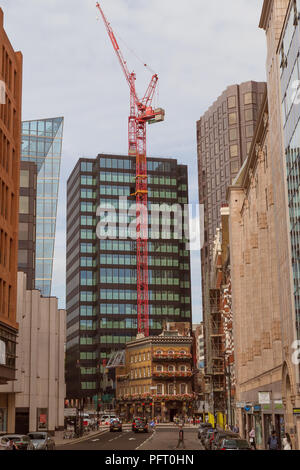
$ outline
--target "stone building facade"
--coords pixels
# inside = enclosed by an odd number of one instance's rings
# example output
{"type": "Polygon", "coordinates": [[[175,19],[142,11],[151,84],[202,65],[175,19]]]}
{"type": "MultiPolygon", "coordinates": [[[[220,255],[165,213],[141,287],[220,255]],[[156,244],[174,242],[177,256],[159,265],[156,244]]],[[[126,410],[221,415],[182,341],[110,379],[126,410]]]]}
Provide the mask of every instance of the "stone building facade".
{"type": "Polygon", "coordinates": [[[266,94],[249,156],[234,183],[229,189],[230,223],[230,248],[232,291],[232,299],[237,385],[236,389],[237,399],[237,417],[241,431],[246,438],[253,425],[255,427],[257,444],[261,448],[265,448],[271,431],[275,428],[279,436],[284,433],[284,412],[282,400],[282,341],[279,299],[281,290],[277,273],[278,265],[276,242],[275,207],[274,203],[271,160],[268,103],[266,94]],[[262,403],[261,392],[266,392],[268,398],[262,403]]]}
{"type": "MultiPolygon", "coordinates": [[[[298,360],[295,353],[295,342],[299,337],[300,328],[299,315],[299,265],[300,261],[298,233],[298,221],[299,177],[298,173],[299,159],[299,144],[300,138],[297,130],[299,118],[299,105],[293,101],[297,96],[297,80],[299,80],[298,61],[298,56],[300,48],[299,31],[299,22],[300,4],[299,0],[264,0],[261,18],[259,27],[266,31],[267,47],[267,67],[269,122],[269,152],[270,156],[269,160],[273,189],[274,210],[276,267],[280,290],[278,302],[279,308],[279,313],[276,318],[280,332],[282,344],[282,398],[285,409],[285,428],[291,435],[295,446],[300,450],[300,416],[293,410],[300,407],[300,385],[298,360]]],[[[278,305],[273,303],[275,312],[278,305]]]]}

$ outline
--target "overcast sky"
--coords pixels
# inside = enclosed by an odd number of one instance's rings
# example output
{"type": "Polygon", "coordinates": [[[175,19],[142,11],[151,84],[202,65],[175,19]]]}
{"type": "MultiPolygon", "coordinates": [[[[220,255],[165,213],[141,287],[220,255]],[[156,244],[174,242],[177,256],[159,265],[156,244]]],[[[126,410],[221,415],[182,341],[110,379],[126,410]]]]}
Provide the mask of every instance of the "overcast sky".
{"type": "MultiPolygon", "coordinates": [[[[102,0],[102,6],[118,37],[129,68],[137,73],[137,88],[140,95],[144,93],[151,76],[133,54],[131,49],[160,75],[159,103],[166,111],[166,122],[148,128],[148,155],[172,157],[189,166],[190,202],[197,202],[197,177],[196,122],[228,85],[250,80],[265,81],[265,56],[266,52],[264,31],[257,29],[263,0],[186,0],[102,0]]],[[[127,154],[127,123],[129,104],[129,90],[101,19],[97,21],[98,14],[93,0],[0,0],[5,17],[5,29],[15,49],[22,51],[24,59],[23,102],[23,120],[64,116],[65,122],[54,270],[53,294],[59,298],[60,308],[65,306],[65,203],[66,181],[79,157],[94,157],[101,152],[127,154]]],[[[192,252],[193,322],[201,321],[200,253],[192,252]]]]}

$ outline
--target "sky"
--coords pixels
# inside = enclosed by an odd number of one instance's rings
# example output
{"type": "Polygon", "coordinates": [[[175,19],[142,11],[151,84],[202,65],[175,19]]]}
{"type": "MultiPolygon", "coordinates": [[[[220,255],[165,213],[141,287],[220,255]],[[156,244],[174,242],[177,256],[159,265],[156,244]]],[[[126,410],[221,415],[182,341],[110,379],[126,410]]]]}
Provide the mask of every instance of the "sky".
{"type": "MultiPolygon", "coordinates": [[[[266,51],[265,34],[258,26],[263,0],[189,0],[185,2],[177,0],[102,0],[101,5],[115,32],[129,69],[137,73],[137,92],[142,97],[152,76],[142,64],[147,63],[159,76],[159,105],[166,110],[165,122],[148,128],[147,152],[149,156],[171,157],[189,166],[189,198],[192,203],[198,203],[196,121],[229,85],[250,80],[266,81],[265,64],[266,51]]],[[[127,154],[128,134],[129,89],[108,37],[94,0],[0,0],[4,15],[5,29],[15,50],[21,50],[23,54],[23,97],[22,120],[28,120],[64,116],[65,120],[52,293],[58,297],[60,309],[65,307],[65,248],[66,180],[80,157],[95,157],[98,153],[127,154]]],[[[191,254],[192,279],[193,322],[202,321],[200,253],[194,250],[191,254]]]]}

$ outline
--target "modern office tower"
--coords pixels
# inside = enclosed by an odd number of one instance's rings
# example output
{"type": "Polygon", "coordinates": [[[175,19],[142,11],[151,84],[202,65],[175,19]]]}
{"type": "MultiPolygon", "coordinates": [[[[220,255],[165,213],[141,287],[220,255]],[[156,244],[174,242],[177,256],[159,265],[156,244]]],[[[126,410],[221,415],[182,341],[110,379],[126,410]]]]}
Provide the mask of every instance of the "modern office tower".
{"type": "Polygon", "coordinates": [[[35,163],[31,162],[20,162],[20,196],[22,203],[20,207],[19,222],[19,236],[18,259],[18,270],[27,273],[27,290],[33,290],[35,287],[35,266],[36,234],[36,201],[37,179],[37,167],[35,163]]]}
{"type": "Polygon", "coordinates": [[[35,163],[37,167],[36,221],[36,248],[35,271],[35,288],[39,290],[45,296],[51,296],[51,290],[55,237],[58,194],[62,145],[63,129],[63,117],[54,118],[32,121],[26,121],[22,123],[22,144],[21,157],[22,161],[35,163]]]}
{"type": "MultiPolygon", "coordinates": [[[[16,316],[17,292],[17,266],[18,232],[19,188],[20,150],[22,82],[22,53],[14,51],[3,27],[3,12],[0,7],[0,138],[0,385],[15,380],[16,356],[16,346],[18,327],[16,316]]],[[[0,393],[0,433],[6,430],[13,420],[14,404],[7,393],[0,393]]]]}
{"type": "Polygon", "coordinates": [[[229,86],[204,114],[197,123],[198,174],[199,182],[199,196],[200,204],[204,204],[205,221],[204,226],[205,232],[204,237],[205,241],[202,253],[202,267],[207,271],[216,230],[220,223],[220,210],[222,203],[226,202],[226,191],[241,167],[248,154],[252,140],[259,110],[266,87],[266,83],[250,81],[237,85],[229,86]]]}
{"type": "MultiPolygon", "coordinates": [[[[135,159],[129,156],[101,155],[94,159],[80,159],[69,178],[67,188],[67,348],[66,378],[68,398],[93,397],[100,392],[103,401],[111,402],[114,391],[114,385],[106,371],[105,366],[112,352],[124,348],[126,343],[136,338],[137,330],[136,241],[125,234],[126,212],[126,200],[129,207],[136,202],[134,197],[129,197],[135,184],[135,159]],[[113,208],[117,210],[117,226],[109,239],[97,239],[96,226],[100,219],[96,215],[97,208],[100,204],[111,207],[107,212],[108,219],[114,221],[113,208]],[[119,197],[125,199],[119,208],[119,197]]],[[[148,256],[149,266],[149,300],[150,334],[156,335],[161,333],[164,321],[191,321],[190,255],[184,239],[167,238],[167,234],[163,232],[161,238],[153,239],[158,234],[152,225],[149,231],[148,256]]],[[[187,166],[178,164],[174,159],[148,158],[149,212],[154,212],[154,204],[178,204],[182,206],[188,203],[188,187],[187,166]]],[[[130,219],[135,229],[135,210],[130,219]]],[[[184,219],[179,223],[188,226],[188,220],[184,219]]]]}
{"type": "Polygon", "coordinates": [[[237,85],[229,86],[204,114],[197,123],[197,143],[198,163],[199,197],[200,204],[204,204],[204,244],[201,250],[201,262],[204,330],[205,342],[205,369],[207,374],[212,374],[210,353],[211,349],[208,327],[213,307],[210,301],[210,284],[211,264],[213,252],[213,244],[217,228],[221,225],[221,207],[226,201],[226,190],[237,174],[247,157],[253,137],[259,110],[266,87],[265,83],[250,81],[237,85]]]}

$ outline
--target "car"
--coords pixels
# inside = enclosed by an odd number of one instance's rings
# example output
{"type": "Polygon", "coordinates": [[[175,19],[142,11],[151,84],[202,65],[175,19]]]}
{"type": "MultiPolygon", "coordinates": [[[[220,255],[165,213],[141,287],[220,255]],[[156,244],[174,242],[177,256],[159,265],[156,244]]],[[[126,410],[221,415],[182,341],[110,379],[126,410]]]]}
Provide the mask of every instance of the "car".
{"type": "Polygon", "coordinates": [[[29,436],[21,434],[8,434],[10,435],[5,435],[0,438],[0,446],[2,450],[7,449],[7,443],[11,440],[13,440],[16,445],[18,450],[34,450],[35,448],[32,442],[29,437],[29,436]]]}
{"type": "Polygon", "coordinates": [[[134,418],[132,425],[132,430],[135,432],[145,432],[147,433],[149,431],[148,426],[147,420],[143,418],[134,418]]]}
{"type": "Polygon", "coordinates": [[[28,433],[28,436],[32,442],[34,446],[35,450],[54,450],[55,448],[55,442],[51,435],[46,432],[31,432],[33,433],[28,433]]]}
{"type": "Polygon", "coordinates": [[[199,440],[201,436],[201,432],[204,431],[205,428],[211,428],[211,424],[209,423],[201,423],[198,429],[198,438],[199,440]]]}
{"type": "Polygon", "coordinates": [[[105,414],[100,417],[102,425],[103,424],[110,425],[111,420],[116,418],[118,417],[114,414],[105,414]]]}
{"type": "Polygon", "coordinates": [[[204,428],[202,432],[201,431],[200,439],[202,444],[204,445],[204,444],[208,431],[214,430],[215,429],[211,426],[212,427],[207,428],[209,427],[204,428]]]}
{"type": "Polygon", "coordinates": [[[237,434],[230,431],[218,430],[216,433],[216,434],[213,441],[212,440],[212,445],[211,449],[214,450],[218,450],[220,446],[222,440],[228,437],[229,438],[235,438],[240,439],[240,436],[237,434]]]}
{"type": "Polygon", "coordinates": [[[252,450],[251,446],[250,445],[247,440],[239,438],[236,438],[228,437],[224,439],[223,438],[220,444],[219,450],[252,450]]]}
{"type": "Polygon", "coordinates": [[[122,422],[121,420],[117,418],[113,418],[111,421],[110,426],[110,432],[117,431],[122,432],[122,422]]]}

